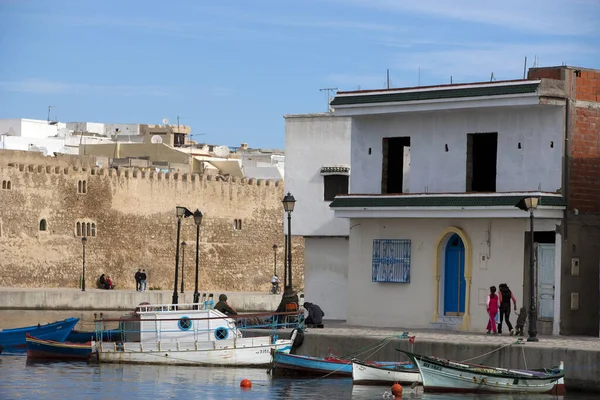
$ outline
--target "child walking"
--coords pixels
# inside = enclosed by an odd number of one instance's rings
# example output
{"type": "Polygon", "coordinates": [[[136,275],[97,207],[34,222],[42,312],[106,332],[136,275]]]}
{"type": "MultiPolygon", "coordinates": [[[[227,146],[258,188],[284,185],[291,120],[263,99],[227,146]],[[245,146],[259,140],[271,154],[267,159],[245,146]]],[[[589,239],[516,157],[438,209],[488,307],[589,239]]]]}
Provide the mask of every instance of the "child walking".
{"type": "Polygon", "coordinates": [[[496,292],[496,287],[491,285],[490,289],[490,293],[487,297],[486,304],[486,309],[488,313],[489,317],[487,327],[487,334],[490,334],[493,330],[493,334],[497,334],[497,330],[496,323],[495,319],[499,309],[499,298],[496,292]]]}

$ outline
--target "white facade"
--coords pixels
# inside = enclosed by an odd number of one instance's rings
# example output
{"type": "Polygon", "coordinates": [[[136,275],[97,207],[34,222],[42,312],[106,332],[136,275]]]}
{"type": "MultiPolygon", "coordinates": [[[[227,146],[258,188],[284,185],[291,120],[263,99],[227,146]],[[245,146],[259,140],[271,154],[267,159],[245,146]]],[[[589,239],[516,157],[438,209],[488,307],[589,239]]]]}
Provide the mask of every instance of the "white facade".
{"type": "MultiPolygon", "coordinates": [[[[348,240],[349,226],[347,220],[335,218],[333,212],[329,207],[330,201],[324,199],[324,177],[321,172],[323,167],[334,166],[350,167],[350,136],[351,122],[349,118],[340,118],[327,113],[302,115],[286,116],[286,128],[285,149],[286,153],[285,172],[285,192],[291,192],[297,201],[292,217],[292,235],[304,236],[305,242],[304,265],[305,288],[305,301],[312,302],[321,306],[325,313],[325,320],[345,320],[347,309],[348,240]]],[[[285,228],[287,233],[287,218],[285,228]]]]}
{"type": "Polygon", "coordinates": [[[352,166],[351,183],[352,193],[373,194],[381,193],[382,159],[382,138],[387,137],[410,137],[410,152],[409,193],[447,193],[466,192],[467,133],[498,132],[496,192],[534,190],[554,192],[562,187],[563,126],[564,112],[561,107],[531,106],[532,107],[459,110],[448,112],[440,111],[356,117],[352,121],[352,166]]]}
{"type": "Polygon", "coordinates": [[[243,172],[245,177],[260,179],[268,179],[279,180],[284,178],[285,168],[285,156],[280,154],[260,153],[251,153],[241,152],[241,163],[243,172]]]}
{"type": "Polygon", "coordinates": [[[329,207],[330,201],[324,200],[324,181],[320,171],[323,166],[332,165],[350,165],[350,138],[351,122],[350,118],[341,118],[328,114],[286,116],[286,125],[285,150],[286,154],[285,177],[285,192],[291,192],[297,201],[293,214],[292,235],[307,236],[348,236],[348,221],[335,218],[329,207]]]}

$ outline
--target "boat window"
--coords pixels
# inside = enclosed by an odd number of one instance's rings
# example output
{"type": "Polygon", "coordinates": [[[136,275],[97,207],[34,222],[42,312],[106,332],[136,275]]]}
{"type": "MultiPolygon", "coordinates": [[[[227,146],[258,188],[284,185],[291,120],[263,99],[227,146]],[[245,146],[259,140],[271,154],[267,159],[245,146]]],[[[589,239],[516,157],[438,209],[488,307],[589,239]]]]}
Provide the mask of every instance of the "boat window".
{"type": "Polygon", "coordinates": [[[228,335],[228,331],[227,329],[223,327],[220,327],[215,330],[215,338],[218,340],[222,340],[227,339],[228,335]]]}
{"type": "Polygon", "coordinates": [[[192,326],[192,322],[190,318],[186,316],[183,316],[178,322],[178,326],[181,330],[185,331],[189,330],[192,326]]]}

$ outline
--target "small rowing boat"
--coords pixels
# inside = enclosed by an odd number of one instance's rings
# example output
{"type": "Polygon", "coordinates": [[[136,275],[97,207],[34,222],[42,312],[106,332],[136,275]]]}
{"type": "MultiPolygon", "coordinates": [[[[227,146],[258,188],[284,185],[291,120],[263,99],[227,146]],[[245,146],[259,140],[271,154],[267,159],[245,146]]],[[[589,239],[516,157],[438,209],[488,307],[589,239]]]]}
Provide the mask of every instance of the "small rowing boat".
{"type": "Polygon", "coordinates": [[[62,361],[77,360],[86,361],[92,356],[92,346],[91,341],[86,343],[73,343],[39,339],[27,334],[26,339],[27,355],[27,359],[32,360],[57,360],[62,361]]]}
{"type": "Polygon", "coordinates": [[[39,339],[52,340],[60,342],[64,341],[79,321],[79,318],[67,318],[67,319],[42,325],[37,325],[19,328],[9,329],[0,329],[0,346],[7,348],[16,347],[26,347],[26,335],[29,334],[39,339]]]}
{"type": "Polygon", "coordinates": [[[414,364],[399,364],[391,367],[386,365],[385,367],[372,363],[367,363],[356,360],[352,360],[352,376],[354,384],[367,385],[391,385],[395,383],[405,384],[422,383],[422,379],[418,369],[414,364]]]}

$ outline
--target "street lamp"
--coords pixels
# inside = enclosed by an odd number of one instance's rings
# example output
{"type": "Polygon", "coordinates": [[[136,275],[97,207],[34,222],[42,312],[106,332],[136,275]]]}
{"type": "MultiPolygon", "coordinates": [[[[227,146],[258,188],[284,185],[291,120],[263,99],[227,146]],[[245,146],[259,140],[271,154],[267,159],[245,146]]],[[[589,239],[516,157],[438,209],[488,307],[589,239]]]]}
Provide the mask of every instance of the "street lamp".
{"type": "Polygon", "coordinates": [[[178,304],[178,298],[177,287],[178,279],[179,257],[180,236],[181,226],[181,222],[182,218],[186,218],[193,215],[187,208],[179,206],[176,207],[177,225],[176,251],[175,270],[174,288],[172,302],[174,304],[178,304]]]}
{"type": "Polygon", "coordinates": [[[85,291],[85,247],[87,240],[87,238],[86,237],[82,237],[81,241],[82,243],[82,291],[85,291]]]}
{"type": "Polygon", "coordinates": [[[274,275],[277,275],[277,251],[278,247],[277,244],[275,244],[273,245],[274,257],[274,275]]]}
{"type": "Polygon", "coordinates": [[[284,210],[288,215],[288,226],[287,245],[288,277],[288,286],[292,289],[292,257],[291,234],[291,214],[294,209],[296,200],[289,191],[282,201],[284,210]]]}
{"type": "Polygon", "coordinates": [[[202,212],[199,210],[197,208],[193,214],[194,221],[196,225],[196,260],[195,283],[195,287],[193,303],[195,304],[199,303],[198,281],[199,269],[198,270],[199,263],[199,244],[200,226],[202,222],[203,216],[202,212]]]}
{"type": "Polygon", "coordinates": [[[185,253],[185,249],[187,245],[188,244],[184,241],[182,242],[181,243],[181,255],[182,259],[181,266],[181,292],[183,295],[184,291],[184,271],[185,253]]]}
{"type": "Polygon", "coordinates": [[[529,211],[530,215],[530,247],[529,264],[530,296],[529,325],[527,342],[538,342],[537,333],[537,312],[535,290],[534,254],[534,210],[538,207],[539,201],[539,197],[527,197],[520,200],[516,207],[524,211],[529,211]]]}

